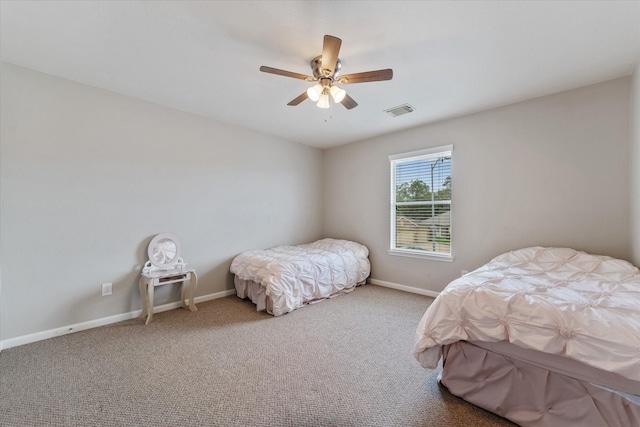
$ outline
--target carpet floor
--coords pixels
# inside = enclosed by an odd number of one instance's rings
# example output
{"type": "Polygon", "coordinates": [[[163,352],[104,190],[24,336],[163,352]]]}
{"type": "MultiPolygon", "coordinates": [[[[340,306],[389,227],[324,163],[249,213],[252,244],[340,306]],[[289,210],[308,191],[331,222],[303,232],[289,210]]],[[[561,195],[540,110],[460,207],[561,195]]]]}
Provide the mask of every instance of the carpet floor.
{"type": "Polygon", "coordinates": [[[425,370],[411,355],[416,326],[432,298],[366,284],[348,294],[307,306],[277,318],[255,310],[255,305],[233,296],[199,304],[197,313],[179,309],[155,314],[152,323],[146,326],[136,319],[4,350],[0,354],[0,426],[23,426],[513,426],[510,422],[474,406],[452,395],[437,382],[438,370],[425,370]]]}

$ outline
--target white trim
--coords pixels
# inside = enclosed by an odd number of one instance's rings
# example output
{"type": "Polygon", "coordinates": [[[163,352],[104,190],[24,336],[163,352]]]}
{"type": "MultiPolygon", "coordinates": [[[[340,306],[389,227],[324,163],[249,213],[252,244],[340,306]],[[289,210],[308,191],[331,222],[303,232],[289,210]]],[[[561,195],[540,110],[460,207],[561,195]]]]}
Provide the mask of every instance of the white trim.
{"type": "Polygon", "coordinates": [[[394,283],[380,280],[376,279],[369,278],[366,282],[376,285],[406,292],[418,294],[427,296],[435,298],[439,295],[439,292],[418,288],[408,286],[394,283]]]}
{"type": "Polygon", "coordinates": [[[449,262],[453,262],[454,258],[453,256],[441,254],[424,252],[420,251],[405,250],[399,249],[389,249],[388,252],[389,255],[416,258],[427,259],[431,260],[449,262]]]}
{"type": "MultiPolygon", "coordinates": [[[[6,340],[0,341],[0,348],[5,349],[35,342],[84,330],[107,325],[135,318],[141,314],[141,309],[129,312],[66,326],[16,337],[6,340]]],[[[201,296],[195,298],[195,302],[199,303],[236,294],[236,289],[231,289],[223,291],[201,296]]],[[[179,301],[153,307],[153,312],[157,313],[181,307],[181,302],[179,301]]]]}
{"type": "Polygon", "coordinates": [[[402,159],[410,157],[414,157],[429,156],[435,154],[439,154],[445,152],[449,152],[450,155],[453,150],[453,145],[445,145],[443,146],[435,147],[409,152],[392,155],[388,156],[390,161],[402,159]]]}
{"type": "MultiPolygon", "coordinates": [[[[229,296],[234,295],[236,295],[236,289],[234,288],[235,289],[230,289],[223,291],[218,292],[211,294],[203,295],[195,298],[195,303],[199,303],[208,301],[229,296]]],[[[189,299],[186,299],[188,305],[188,303],[189,299]]]]}

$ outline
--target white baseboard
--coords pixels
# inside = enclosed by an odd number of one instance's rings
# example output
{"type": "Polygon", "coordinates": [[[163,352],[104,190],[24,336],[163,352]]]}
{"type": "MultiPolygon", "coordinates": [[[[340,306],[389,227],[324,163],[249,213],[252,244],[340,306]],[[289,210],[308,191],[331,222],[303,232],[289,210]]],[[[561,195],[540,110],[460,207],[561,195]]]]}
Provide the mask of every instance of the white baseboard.
{"type": "MultiPolygon", "coordinates": [[[[140,316],[142,309],[111,316],[66,326],[0,341],[0,349],[6,349],[47,339],[89,329],[119,322],[135,318],[140,316]]],[[[235,288],[223,291],[201,296],[195,298],[195,302],[199,303],[236,294],[235,288]]],[[[153,312],[157,313],[181,307],[181,302],[179,301],[153,307],[153,312]]]]}
{"type": "Polygon", "coordinates": [[[435,298],[439,295],[439,292],[422,289],[394,283],[370,278],[366,280],[369,283],[380,286],[408,292],[423,295],[435,298]]]}
{"type": "MultiPolygon", "coordinates": [[[[129,312],[57,328],[0,341],[0,351],[6,349],[39,341],[80,331],[111,324],[131,319],[136,318],[141,314],[141,309],[129,312]]],[[[436,298],[439,294],[439,292],[432,291],[370,278],[366,281],[375,285],[436,298]]],[[[201,296],[195,298],[195,302],[200,303],[236,294],[235,288],[215,293],[201,296]]],[[[155,306],[153,312],[157,313],[174,309],[181,307],[181,302],[177,301],[159,306],[155,306]]]]}

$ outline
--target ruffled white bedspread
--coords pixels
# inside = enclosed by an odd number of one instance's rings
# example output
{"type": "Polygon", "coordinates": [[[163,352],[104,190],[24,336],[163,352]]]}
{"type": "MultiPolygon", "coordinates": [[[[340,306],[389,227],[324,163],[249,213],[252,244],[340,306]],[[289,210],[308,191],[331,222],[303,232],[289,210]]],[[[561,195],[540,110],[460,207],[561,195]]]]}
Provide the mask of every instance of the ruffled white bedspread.
{"type": "Polygon", "coordinates": [[[308,244],[276,247],[268,250],[254,250],[245,252],[237,256],[232,262],[230,271],[242,280],[251,280],[264,286],[268,297],[272,300],[274,317],[290,312],[308,302],[329,297],[335,294],[347,292],[359,284],[363,284],[370,273],[369,251],[367,247],[356,242],[327,238],[308,244]]]}
{"type": "Polygon", "coordinates": [[[450,283],[426,311],[417,329],[413,356],[426,368],[435,368],[442,354],[442,346],[461,340],[493,342],[508,341],[521,347],[564,356],[604,370],[617,373],[636,381],[640,381],[640,271],[630,263],[609,257],[592,255],[566,248],[552,248],[532,247],[500,255],[482,267],[450,283]]]}

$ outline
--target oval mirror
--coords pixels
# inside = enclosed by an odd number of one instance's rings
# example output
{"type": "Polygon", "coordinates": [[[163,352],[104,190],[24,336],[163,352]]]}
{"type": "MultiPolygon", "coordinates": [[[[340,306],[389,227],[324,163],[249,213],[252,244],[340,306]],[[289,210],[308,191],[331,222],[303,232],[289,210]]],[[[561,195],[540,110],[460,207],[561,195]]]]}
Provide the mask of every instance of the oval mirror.
{"type": "Polygon", "coordinates": [[[180,256],[180,244],[176,237],[168,233],[163,233],[155,236],[148,245],[148,256],[151,263],[157,267],[164,268],[168,268],[175,264],[180,256]]]}

